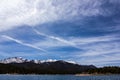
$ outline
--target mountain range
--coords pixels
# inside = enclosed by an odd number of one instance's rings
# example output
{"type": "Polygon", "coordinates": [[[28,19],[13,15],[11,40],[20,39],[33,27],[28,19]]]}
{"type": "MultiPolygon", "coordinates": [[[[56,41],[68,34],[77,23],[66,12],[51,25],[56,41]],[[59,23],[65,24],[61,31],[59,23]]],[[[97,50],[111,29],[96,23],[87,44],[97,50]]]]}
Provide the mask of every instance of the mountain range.
{"type": "MultiPolygon", "coordinates": [[[[31,60],[25,59],[21,57],[10,57],[2,60],[0,60],[0,63],[6,64],[13,63],[25,63],[26,62],[39,64],[47,62],[56,62],[57,60],[47,59],[49,60],[31,60]]],[[[74,61],[62,61],[65,62],[76,64],[74,61]]],[[[63,60],[58,60],[60,61],[61,61],[63,60]]]]}
{"type": "Polygon", "coordinates": [[[93,65],[80,65],[76,63],[70,61],[56,60],[32,60],[24,59],[21,57],[10,57],[12,58],[8,58],[6,59],[0,60],[0,73],[3,74],[10,73],[25,74],[73,74],[85,72],[92,69],[96,69],[97,68],[93,65]]]}

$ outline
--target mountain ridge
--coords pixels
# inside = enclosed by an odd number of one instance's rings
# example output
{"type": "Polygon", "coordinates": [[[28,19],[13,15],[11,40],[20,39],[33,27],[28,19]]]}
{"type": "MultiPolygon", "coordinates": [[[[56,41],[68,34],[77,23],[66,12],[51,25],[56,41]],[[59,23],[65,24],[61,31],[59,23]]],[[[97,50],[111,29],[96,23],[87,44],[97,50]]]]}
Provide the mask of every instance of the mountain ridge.
{"type": "Polygon", "coordinates": [[[54,61],[48,60],[49,61],[45,60],[47,61],[34,60],[30,60],[24,59],[20,57],[11,57],[13,58],[9,58],[1,60],[0,61],[0,74],[12,73],[23,74],[73,74],[85,72],[89,70],[94,69],[97,67],[93,65],[80,65],[75,63],[71,63],[66,61],[60,60],[52,60],[54,61]]]}
{"type": "Polygon", "coordinates": [[[69,61],[59,60],[47,59],[49,60],[39,60],[33,59],[31,60],[20,57],[11,57],[3,59],[2,60],[1,58],[0,63],[6,64],[13,63],[21,63],[30,62],[38,64],[46,62],[52,62],[61,61],[70,63],[77,64],[77,63],[73,61],[69,61]]]}

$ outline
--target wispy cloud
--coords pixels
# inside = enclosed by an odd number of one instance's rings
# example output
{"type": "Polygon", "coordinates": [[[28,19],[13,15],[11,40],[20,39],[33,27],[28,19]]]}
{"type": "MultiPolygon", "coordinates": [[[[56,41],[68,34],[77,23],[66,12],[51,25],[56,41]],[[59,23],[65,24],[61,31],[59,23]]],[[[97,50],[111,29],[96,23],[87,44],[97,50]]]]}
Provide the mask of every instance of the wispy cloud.
{"type": "Polygon", "coordinates": [[[74,37],[70,38],[72,42],[78,45],[82,45],[94,43],[100,42],[105,43],[103,42],[108,42],[113,41],[120,40],[119,35],[117,34],[110,34],[112,35],[108,35],[93,37],[95,36],[91,37],[84,37],[86,38],[82,37],[76,37],[78,38],[74,37]]]}
{"type": "Polygon", "coordinates": [[[14,27],[18,27],[22,25],[29,25],[31,26],[48,22],[51,22],[57,20],[67,20],[72,19],[72,18],[77,16],[81,16],[81,18],[85,16],[89,16],[104,15],[105,11],[103,14],[101,10],[102,1],[90,0],[72,0],[74,1],[66,0],[67,1],[60,0],[62,1],[54,0],[28,0],[30,1],[24,0],[11,0],[13,1],[7,0],[3,0],[1,1],[0,2],[0,31],[2,31],[14,28],[14,27]]]}
{"type": "Polygon", "coordinates": [[[104,43],[105,42],[101,43],[94,43],[90,45],[89,44],[82,47],[82,50],[83,48],[85,50],[84,54],[79,55],[82,56],[95,56],[107,54],[116,53],[120,52],[120,48],[119,50],[120,46],[119,45],[120,43],[118,42],[110,41],[112,42],[108,42],[104,43]]]}
{"type": "MultiPolygon", "coordinates": [[[[101,55],[103,54],[96,56],[81,56],[83,57],[75,56],[75,54],[73,58],[72,56],[74,55],[71,55],[67,56],[67,59],[75,61],[80,64],[84,64],[84,65],[88,64],[88,65],[92,64],[98,66],[103,66],[107,65],[111,66],[115,64],[115,63],[119,65],[120,61],[120,57],[119,59],[120,55],[119,53],[113,53],[109,55],[101,55]]],[[[64,57],[65,59],[65,56],[64,57]]]]}
{"type": "Polygon", "coordinates": [[[30,44],[26,43],[23,42],[19,40],[6,35],[2,35],[2,37],[6,38],[19,44],[29,47],[42,51],[47,52],[47,51],[43,49],[30,44]]]}
{"type": "Polygon", "coordinates": [[[82,49],[82,51],[70,52],[69,51],[69,55],[65,56],[64,54],[63,58],[69,59],[77,62],[81,64],[93,64],[99,66],[108,65],[106,64],[110,65],[119,63],[120,58],[118,57],[120,57],[119,52],[120,54],[120,47],[119,43],[120,45],[119,39],[120,41],[119,35],[107,35],[105,36],[93,37],[87,38],[89,37],[83,38],[71,38],[71,42],[72,41],[78,46],[82,49]]]}
{"type": "Polygon", "coordinates": [[[76,48],[81,49],[77,46],[76,45],[76,44],[70,41],[63,39],[59,37],[57,37],[50,35],[45,34],[40,32],[35,29],[32,29],[39,35],[44,36],[48,38],[53,39],[58,41],[69,45],[76,48]]]}
{"type": "MultiPolygon", "coordinates": [[[[115,63],[120,63],[119,60],[120,62],[120,58],[118,57],[120,57],[119,52],[116,56],[116,54],[111,56],[112,55],[104,55],[100,57],[96,57],[92,58],[89,57],[89,60],[84,60],[86,61],[82,60],[80,61],[82,61],[86,64],[92,64],[92,63],[96,65],[102,65],[115,63]]],[[[85,57],[85,59],[86,59],[86,58],[85,57]]]]}

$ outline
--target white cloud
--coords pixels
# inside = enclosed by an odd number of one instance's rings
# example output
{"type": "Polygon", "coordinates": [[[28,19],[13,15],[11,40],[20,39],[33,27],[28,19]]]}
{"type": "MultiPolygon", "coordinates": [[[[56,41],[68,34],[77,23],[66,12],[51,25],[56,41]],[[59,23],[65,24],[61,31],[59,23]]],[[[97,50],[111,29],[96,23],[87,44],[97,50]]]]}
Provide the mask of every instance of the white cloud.
{"type": "MultiPolygon", "coordinates": [[[[120,43],[118,42],[111,42],[113,41],[106,43],[94,43],[91,45],[82,45],[80,46],[83,51],[73,53],[74,57],[78,57],[78,58],[82,57],[86,57],[87,59],[87,57],[91,58],[91,57],[96,57],[100,56],[109,55],[113,54],[120,53],[120,44],[119,46],[120,43]]],[[[96,58],[93,58],[94,59],[96,58]]]]}
{"type": "MultiPolygon", "coordinates": [[[[119,56],[120,57],[120,54],[117,54],[117,55],[112,55],[112,56],[111,55],[107,55],[102,57],[97,57],[96,58],[94,57],[94,58],[89,58],[89,60],[87,59],[87,60],[83,60],[84,63],[86,64],[91,64],[94,63],[96,65],[108,64],[108,63],[111,64],[111,63],[116,63],[116,62],[118,63],[120,59],[119,56]]],[[[82,61],[82,60],[81,61],[82,61]]]]}
{"type": "Polygon", "coordinates": [[[92,43],[103,42],[107,42],[116,40],[120,40],[119,35],[113,34],[109,35],[102,36],[94,37],[89,37],[85,38],[77,37],[79,38],[71,37],[70,39],[72,42],[77,44],[78,45],[83,45],[92,43]]]}
{"type": "Polygon", "coordinates": [[[63,38],[62,41],[53,36],[52,39],[50,34],[50,36],[42,33],[37,32],[40,33],[38,34],[46,37],[49,39],[46,39],[46,40],[35,43],[32,44],[35,45],[39,47],[43,47],[49,49],[49,48],[58,47],[62,47],[69,46],[77,48],[83,51],[73,53],[74,57],[76,54],[76,56],[81,57],[89,56],[89,57],[93,56],[97,56],[107,54],[116,53],[120,52],[119,48],[120,48],[119,42],[116,41],[120,40],[120,37],[119,39],[118,35],[109,35],[96,37],[84,38],[69,38],[68,41],[66,39],[64,43],[63,39],[64,40],[63,38]]]}
{"type": "Polygon", "coordinates": [[[19,40],[6,35],[2,35],[2,37],[6,38],[19,44],[29,47],[40,50],[46,52],[47,52],[47,51],[43,49],[33,45],[26,43],[23,42],[19,40]]]}
{"type": "Polygon", "coordinates": [[[75,43],[72,42],[59,37],[57,37],[50,35],[45,34],[40,32],[35,29],[32,29],[39,35],[44,36],[51,39],[56,40],[63,43],[68,45],[79,49],[79,47],[77,47],[75,43]]]}
{"type": "Polygon", "coordinates": [[[108,42],[104,43],[98,43],[91,45],[87,45],[81,48],[87,51],[83,52],[85,53],[80,56],[95,56],[107,54],[115,53],[119,53],[120,51],[119,47],[120,48],[119,42],[111,42],[113,41],[110,42],[106,43],[108,42]]]}
{"type": "MultiPolygon", "coordinates": [[[[120,53],[120,45],[119,45],[120,43],[118,41],[120,40],[119,35],[114,34],[112,35],[108,35],[96,37],[82,38],[83,37],[79,38],[69,38],[69,41],[74,43],[75,45],[76,46],[82,50],[83,51],[80,51],[70,52],[69,51],[69,55],[65,55],[61,58],[63,59],[67,59],[75,61],[81,64],[94,64],[98,66],[106,64],[110,64],[111,62],[111,64],[116,62],[117,63],[115,60],[119,60],[120,60],[120,59],[119,59],[120,55],[115,55],[118,53],[120,53]],[[107,55],[113,55],[111,56],[105,56],[107,55]],[[101,57],[102,56],[104,57],[101,57]]],[[[53,38],[53,41],[50,37],[50,39],[47,39],[41,42],[39,42],[32,45],[35,45],[41,47],[47,48],[48,49],[54,47],[60,47],[71,46],[69,45],[65,45],[65,43],[56,40],[56,42],[53,38]]],[[[61,53],[63,52],[54,52],[55,53],[59,53],[60,56],[60,53],[61,53]]],[[[64,54],[68,53],[68,52],[65,52],[64,54]]]]}
{"type": "Polygon", "coordinates": [[[51,39],[46,39],[44,40],[39,42],[33,43],[32,44],[39,47],[47,48],[47,49],[55,47],[60,47],[69,46],[61,42],[51,39]]]}
{"type": "Polygon", "coordinates": [[[72,55],[68,57],[67,58],[71,60],[75,61],[80,64],[84,65],[88,64],[86,65],[91,65],[92,64],[100,67],[101,66],[110,65],[114,66],[115,63],[119,65],[120,61],[119,63],[120,59],[120,54],[118,53],[113,53],[115,54],[106,55],[102,55],[102,54],[98,56],[89,56],[85,57],[87,56],[81,56],[83,57],[75,56],[75,54],[73,58],[72,56],[74,55],[72,55]]]}
{"type": "Polygon", "coordinates": [[[58,1],[60,0],[21,0],[23,1],[19,0],[1,0],[0,3],[0,31],[2,31],[10,29],[23,25],[28,25],[33,26],[39,24],[46,23],[44,22],[49,22],[62,19],[64,20],[67,19],[73,19],[72,17],[76,16],[81,15],[81,19],[84,16],[93,16],[97,15],[102,14],[100,10],[100,6],[102,3],[100,1],[92,0],[93,1],[89,0],[65,0],[67,1],[62,0],[58,1]]]}
{"type": "Polygon", "coordinates": [[[0,2],[0,31],[1,31],[13,28],[16,26],[18,26],[22,24],[23,26],[24,22],[23,24],[24,21],[22,21],[28,18],[26,17],[32,13],[30,13],[32,10],[33,9],[29,6],[32,6],[30,4],[25,2],[25,0],[21,1],[22,0],[11,0],[13,1],[9,0],[3,0],[1,1],[0,2]]]}
{"type": "Polygon", "coordinates": [[[79,54],[79,51],[77,56],[95,56],[107,54],[115,53],[120,52],[120,44],[119,46],[120,43],[118,41],[120,40],[119,35],[114,34],[112,35],[108,35],[96,37],[92,37],[82,38],[70,38],[70,41],[76,44],[76,46],[77,46],[83,50],[82,54],[81,51],[79,54]]]}
{"type": "Polygon", "coordinates": [[[120,47],[119,43],[120,45],[119,39],[120,41],[119,35],[108,35],[104,36],[95,37],[85,38],[70,38],[70,41],[75,43],[78,47],[79,45],[79,49],[80,47],[82,51],[78,51],[70,53],[69,51],[69,55],[65,56],[64,57],[64,58],[68,58],[69,59],[80,63],[81,64],[94,64],[99,66],[100,65],[108,64],[112,63],[110,64],[118,63],[118,60],[120,60],[119,56],[120,58],[119,52],[120,54],[120,47]]]}

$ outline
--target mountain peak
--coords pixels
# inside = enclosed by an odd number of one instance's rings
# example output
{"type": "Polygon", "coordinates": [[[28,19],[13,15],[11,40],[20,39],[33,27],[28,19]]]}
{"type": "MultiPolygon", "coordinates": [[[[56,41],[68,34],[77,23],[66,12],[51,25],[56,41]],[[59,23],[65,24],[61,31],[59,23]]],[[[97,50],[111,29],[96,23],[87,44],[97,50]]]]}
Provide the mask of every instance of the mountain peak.
{"type": "Polygon", "coordinates": [[[10,58],[5,58],[7,59],[0,60],[0,63],[6,63],[4,64],[13,63],[22,63],[26,61],[26,59],[24,59],[21,57],[8,57],[10,58]]]}

